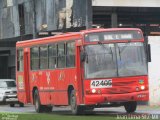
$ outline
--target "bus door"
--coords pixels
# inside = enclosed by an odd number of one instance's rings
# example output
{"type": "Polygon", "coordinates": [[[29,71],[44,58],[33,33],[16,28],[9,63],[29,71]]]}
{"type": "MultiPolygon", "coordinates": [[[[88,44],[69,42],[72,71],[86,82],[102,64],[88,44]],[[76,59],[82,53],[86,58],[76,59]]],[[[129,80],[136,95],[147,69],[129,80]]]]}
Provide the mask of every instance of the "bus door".
{"type": "Polygon", "coordinates": [[[77,87],[79,96],[78,94],[78,102],[77,100],[78,104],[83,104],[84,103],[83,99],[84,93],[84,82],[83,78],[84,80],[83,72],[84,68],[83,70],[83,64],[84,64],[83,60],[82,60],[84,56],[81,54],[84,54],[84,50],[82,45],[81,40],[78,40],[76,44],[76,64],[77,78],[77,83],[78,81],[77,85],[79,85],[77,87]]]}
{"type": "Polygon", "coordinates": [[[29,75],[29,65],[30,67],[29,62],[29,48],[25,48],[24,51],[24,78],[25,84],[24,82],[25,86],[24,84],[25,88],[25,90],[26,94],[25,92],[26,96],[26,100],[28,104],[29,103],[31,102],[30,99],[30,88],[29,75]]]}

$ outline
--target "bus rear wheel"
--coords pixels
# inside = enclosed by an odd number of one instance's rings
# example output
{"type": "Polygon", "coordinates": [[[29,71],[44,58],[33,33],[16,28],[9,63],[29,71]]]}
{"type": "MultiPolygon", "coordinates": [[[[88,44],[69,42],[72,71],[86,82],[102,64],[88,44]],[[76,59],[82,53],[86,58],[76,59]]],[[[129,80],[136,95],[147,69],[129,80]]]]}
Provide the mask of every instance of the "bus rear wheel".
{"type": "Polygon", "coordinates": [[[35,108],[36,112],[40,113],[43,112],[43,106],[41,105],[39,95],[38,90],[35,90],[34,95],[34,100],[35,108]]]}
{"type": "Polygon", "coordinates": [[[77,115],[84,114],[84,107],[82,106],[77,105],[77,100],[76,96],[75,92],[76,94],[75,90],[72,90],[70,94],[70,103],[72,114],[77,115]]]}
{"type": "Polygon", "coordinates": [[[127,113],[131,113],[135,112],[135,111],[137,107],[137,102],[135,101],[130,101],[132,102],[128,102],[124,103],[124,106],[127,113]]]}

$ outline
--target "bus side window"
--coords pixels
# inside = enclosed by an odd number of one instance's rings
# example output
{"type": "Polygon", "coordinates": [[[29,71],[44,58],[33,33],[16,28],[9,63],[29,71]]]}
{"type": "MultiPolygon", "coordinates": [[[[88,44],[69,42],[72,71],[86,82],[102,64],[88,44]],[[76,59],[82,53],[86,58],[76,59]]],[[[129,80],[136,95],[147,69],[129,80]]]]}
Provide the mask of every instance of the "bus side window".
{"type": "Polygon", "coordinates": [[[23,55],[23,50],[21,49],[17,51],[17,71],[23,71],[23,66],[24,68],[23,62],[23,58],[24,60],[23,55]]]}
{"type": "Polygon", "coordinates": [[[66,64],[65,55],[66,57],[65,48],[65,43],[58,43],[58,52],[57,65],[58,68],[65,68],[66,64]]]}
{"type": "Polygon", "coordinates": [[[57,54],[57,45],[55,44],[53,45],[49,45],[48,49],[49,59],[48,57],[49,61],[49,69],[55,69],[56,68],[57,54]]]}
{"type": "Polygon", "coordinates": [[[38,70],[39,68],[39,47],[35,47],[31,48],[31,70],[38,70]]]}
{"type": "Polygon", "coordinates": [[[41,46],[40,49],[40,69],[48,69],[48,47],[46,44],[45,46],[41,46]]]}
{"type": "Polygon", "coordinates": [[[75,42],[69,42],[71,43],[67,43],[67,47],[66,52],[67,50],[66,61],[66,66],[69,67],[75,67],[75,42]]]}

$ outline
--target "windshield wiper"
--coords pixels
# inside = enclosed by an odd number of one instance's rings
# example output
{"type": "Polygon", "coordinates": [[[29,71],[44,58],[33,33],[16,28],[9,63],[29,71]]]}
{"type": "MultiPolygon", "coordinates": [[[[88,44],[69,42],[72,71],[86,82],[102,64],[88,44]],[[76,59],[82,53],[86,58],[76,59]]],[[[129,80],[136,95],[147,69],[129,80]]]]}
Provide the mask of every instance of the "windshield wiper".
{"type": "Polygon", "coordinates": [[[107,53],[107,54],[111,54],[112,56],[112,61],[113,59],[113,52],[110,46],[109,49],[104,46],[104,43],[103,43],[99,41],[98,44],[102,46],[103,48],[107,53]],[[107,52],[110,51],[109,53],[107,52]]]}
{"type": "Polygon", "coordinates": [[[121,52],[119,47],[118,45],[118,49],[120,61],[121,61],[121,52]]]}
{"type": "Polygon", "coordinates": [[[82,51],[84,52],[81,52],[80,56],[82,57],[80,57],[82,62],[86,61],[87,64],[88,62],[88,53],[86,51],[82,51]]]}
{"type": "Polygon", "coordinates": [[[121,51],[119,46],[118,45],[119,56],[121,61],[121,53],[129,46],[126,46],[131,42],[129,42],[125,44],[127,44],[127,45],[122,47],[122,49],[121,51]]]}

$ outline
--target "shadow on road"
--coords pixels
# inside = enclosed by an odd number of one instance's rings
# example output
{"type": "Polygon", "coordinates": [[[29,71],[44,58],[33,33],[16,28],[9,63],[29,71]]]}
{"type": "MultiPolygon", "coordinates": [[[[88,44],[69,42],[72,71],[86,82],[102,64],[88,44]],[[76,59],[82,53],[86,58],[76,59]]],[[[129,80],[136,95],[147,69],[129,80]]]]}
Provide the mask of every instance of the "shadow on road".
{"type": "MultiPolygon", "coordinates": [[[[86,111],[88,112],[84,112],[86,113],[79,116],[104,116],[113,117],[117,117],[117,115],[136,115],[141,116],[146,114],[147,115],[149,114],[147,113],[135,113],[137,112],[133,113],[128,113],[116,111],[86,111]]],[[[70,110],[65,110],[61,111],[63,110],[59,110],[57,111],[53,111],[50,113],[47,114],[53,114],[64,115],[67,116],[65,115],[72,116],[73,116],[70,110]]]]}

